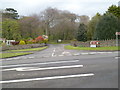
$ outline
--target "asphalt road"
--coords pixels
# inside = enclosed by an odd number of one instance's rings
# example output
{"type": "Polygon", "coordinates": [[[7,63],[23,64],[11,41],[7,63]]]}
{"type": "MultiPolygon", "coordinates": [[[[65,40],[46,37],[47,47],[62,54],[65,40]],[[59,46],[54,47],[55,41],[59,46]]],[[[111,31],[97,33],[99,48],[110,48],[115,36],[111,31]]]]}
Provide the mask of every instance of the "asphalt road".
{"type": "Polygon", "coordinates": [[[2,81],[0,81],[0,84],[1,82],[3,88],[118,88],[118,52],[96,52],[72,50],[65,50],[63,47],[65,46],[62,44],[58,45],[50,45],[49,48],[42,51],[36,52],[34,54],[23,56],[13,58],[3,59],[0,62],[2,62],[1,70],[2,72],[2,81]]]}

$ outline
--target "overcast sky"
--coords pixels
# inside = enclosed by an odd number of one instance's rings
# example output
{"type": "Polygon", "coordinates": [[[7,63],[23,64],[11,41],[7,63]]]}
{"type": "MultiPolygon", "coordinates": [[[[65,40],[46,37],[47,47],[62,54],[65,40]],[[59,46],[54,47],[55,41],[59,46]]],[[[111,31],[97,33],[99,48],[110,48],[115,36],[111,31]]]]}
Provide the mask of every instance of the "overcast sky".
{"type": "Polygon", "coordinates": [[[113,5],[117,5],[118,7],[118,1],[120,1],[120,0],[0,0],[0,9],[11,8],[13,8],[17,10],[20,16],[21,15],[26,15],[24,16],[30,15],[35,13],[39,13],[44,10],[48,7],[59,8],[57,9],[63,10],[67,10],[73,13],[80,15],[87,15],[91,17],[95,15],[98,12],[102,14],[107,10],[109,6],[113,5]]]}

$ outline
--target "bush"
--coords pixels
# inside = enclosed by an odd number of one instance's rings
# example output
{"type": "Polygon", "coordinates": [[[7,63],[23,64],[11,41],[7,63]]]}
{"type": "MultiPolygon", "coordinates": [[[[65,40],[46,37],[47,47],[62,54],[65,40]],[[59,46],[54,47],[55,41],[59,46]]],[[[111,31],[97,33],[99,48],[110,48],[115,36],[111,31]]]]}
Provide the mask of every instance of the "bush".
{"type": "Polygon", "coordinates": [[[21,40],[19,43],[19,45],[25,45],[26,44],[25,41],[21,40]]]}
{"type": "Polygon", "coordinates": [[[44,39],[42,36],[37,36],[39,37],[35,38],[36,42],[39,43],[43,43],[44,39]]]}
{"type": "Polygon", "coordinates": [[[0,44],[2,44],[2,41],[0,41],[0,44]]]}
{"type": "Polygon", "coordinates": [[[30,40],[25,42],[27,43],[25,44],[32,44],[34,43],[30,40]]]}
{"type": "Polygon", "coordinates": [[[1,46],[6,46],[6,43],[1,43],[1,46]]]}
{"type": "Polygon", "coordinates": [[[45,43],[45,45],[48,41],[48,39],[44,39],[43,43],[45,43]]]}
{"type": "Polygon", "coordinates": [[[19,43],[19,41],[15,41],[17,42],[11,42],[12,45],[18,45],[19,43]]]}

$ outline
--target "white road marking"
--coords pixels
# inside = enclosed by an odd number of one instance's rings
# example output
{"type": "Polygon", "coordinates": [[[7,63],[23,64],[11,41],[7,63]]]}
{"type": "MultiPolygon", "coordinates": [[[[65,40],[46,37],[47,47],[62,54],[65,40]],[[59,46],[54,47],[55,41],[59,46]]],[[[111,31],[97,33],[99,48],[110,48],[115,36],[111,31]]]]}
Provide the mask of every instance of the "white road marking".
{"type": "Polygon", "coordinates": [[[16,75],[24,76],[26,74],[18,74],[16,75]]]}
{"type": "Polygon", "coordinates": [[[112,52],[105,52],[108,53],[114,53],[112,52]]]}
{"type": "Polygon", "coordinates": [[[79,60],[73,60],[69,61],[61,61],[49,62],[38,63],[30,64],[26,64],[14,65],[1,66],[0,67],[12,67],[25,66],[37,65],[41,65],[52,64],[65,63],[75,62],[79,62],[79,60]]]}
{"type": "Polygon", "coordinates": [[[20,67],[16,68],[12,68],[8,69],[2,69],[2,71],[11,71],[16,70],[17,71],[17,68],[19,70],[20,69],[27,69],[25,68],[29,69],[33,69],[35,67],[20,67]]]}
{"type": "Polygon", "coordinates": [[[88,55],[90,53],[81,53],[81,55],[88,55]]]}
{"type": "Polygon", "coordinates": [[[70,66],[66,66],[52,67],[41,68],[35,67],[21,67],[8,69],[4,69],[1,71],[14,71],[12,70],[21,71],[33,71],[42,70],[46,70],[59,69],[68,68],[72,68],[83,67],[83,65],[74,65],[70,66]]]}
{"type": "Polygon", "coordinates": [[[30,59],[36,58],[34,57],[27,57],[30,59]]]}
{"type": "Polygon", "coordinates": [[[54,55],[54,53],[52,53],[52,58],[54,55]]]}
{"type": "Polygon", "coordinates": [[[58,55],[61,56],[65,56],[63,55],[58,55]]]}
{"type": "Polygon", "coordinates": [[[73,55],[78,56],[80,55],[80,53],[76,53],[73,55]]]}
{"type": "Polygon", "coordinates": [[[34,68],[25,68],[27,67],[21,68],[15,68],[16,71],[31,71],[44,70],[48,70],[59,69],[63,69],[74,68],[83,67],[83,65],[73,65],[71,66],[65,66],[53,67],[40,68],[32,67],[34,68]]]}
{"type": "Polygon", "coordinates": [[[62,54],[69,54],[71,52],[67,52],[66,51],[62,52],[62,54]]]}
{"type": "Polygon", "coordinates": [[[52,58],[53,57],[57,56],[55,54],[56,48],[55,47],[52,54],[52,58]]]}
{"type": "Polygon", "coordinates": [[[119,59],[120,57],[115,57],[115,59],[119,59]]]}
{"type": "Polygon", "coordinates": [[[103,54],[107,52],[98,52],[99,54],[103,54]]]}
{"type": "Polygon", "coordinates": [[[0,83],[5,84],[6,83],[10,83],[23,82],[31,81],[35,81],[48,80],[60,79],[69,78],[82,77],[93,76],[95,74],[92,73],[88,73],[90,74],[81,74],[73,75],[59,76],[47,77],[37,78],[25,79],[11,80],[4,81],[0,81],[0,83]]]}
{"type": "Polygon", "coordinates": [[[54,48],[53,52],[55,52],[57,50],[54,48]]]}
{"type": "Polygon", "coordinates": [[[96,52],[91,52],[88,54],[96,54],[96,52]]]}
{"type": "Polygon", "coordinates": [[[13,60],[13,58],[7,58],[9,59],[4,59],[7,60],[13,60]]]}
{"type": "Polygon", "coordinates": [[[49,57],[51,56],[42,56],[45,58],[49,57]]]}

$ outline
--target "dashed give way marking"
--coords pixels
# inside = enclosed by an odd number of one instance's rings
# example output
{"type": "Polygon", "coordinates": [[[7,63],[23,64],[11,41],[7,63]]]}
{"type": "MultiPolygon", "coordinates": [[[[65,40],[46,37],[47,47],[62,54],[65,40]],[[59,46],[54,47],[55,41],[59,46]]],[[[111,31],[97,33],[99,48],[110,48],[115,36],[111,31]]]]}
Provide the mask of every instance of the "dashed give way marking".
{"type": "Polygon", "coordinates": [[[46,77],[38,78],[24,79],[14,80],[0,81],[0,83],[5,84],[6,83],[10,83],[23,82],[32,81],[36,81],[47,80],[60,79],[68,78],[81,77],[93,76],[95,74],[91,73],[88,73],[90,74],[82,74],[72,75],[60,76],[46,77]]]}
{"type": "Polygon", "coordinates": [[[31,71],[44,70],[48,70],[57,69],[61,69],[66,68],[64,69],[70,68],[74,68],[83,67],[83,65],[74,65],[70,66],[66,66],[52,67],[41,68],[35,67],[21,67],[17,68],[5,69],[1,71],[14,71],[12,70],[21,71],[31,71]]]}

